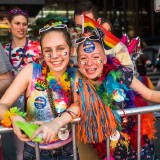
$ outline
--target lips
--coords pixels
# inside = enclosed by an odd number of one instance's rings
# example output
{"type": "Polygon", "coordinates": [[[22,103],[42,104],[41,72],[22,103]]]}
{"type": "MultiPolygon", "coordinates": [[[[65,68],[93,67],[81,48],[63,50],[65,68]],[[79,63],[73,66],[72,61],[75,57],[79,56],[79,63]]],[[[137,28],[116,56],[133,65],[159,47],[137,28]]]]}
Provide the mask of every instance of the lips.
{"type": "Polygon", "coordinates": [[[61,65],[63,61],[62,60],[60,61],[55,61],[51,63],[56,66],[57,66],[61,65]]]}
{"type": "Polygon", "coordinates": [[[96,68],[90,68],[86,69],[87,74],[94,74],[96,72],[96,68]]]}

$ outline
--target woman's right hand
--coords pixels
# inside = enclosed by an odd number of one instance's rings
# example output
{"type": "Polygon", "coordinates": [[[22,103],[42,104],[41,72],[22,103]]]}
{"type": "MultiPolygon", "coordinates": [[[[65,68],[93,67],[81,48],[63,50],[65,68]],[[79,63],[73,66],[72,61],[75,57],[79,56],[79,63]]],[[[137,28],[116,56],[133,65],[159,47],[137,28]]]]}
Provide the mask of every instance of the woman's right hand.
{"type": "Polygon", "coordinates": [[[27,142],[32,140],[25,134],[23,132],[16,124],[15,122],[17,121],[24,122],[25,122],[25,119],[20,116],[16,115],[14,116],[12,116],[11,119],[14,132],[21,141],[23,141],[27,142]]]}

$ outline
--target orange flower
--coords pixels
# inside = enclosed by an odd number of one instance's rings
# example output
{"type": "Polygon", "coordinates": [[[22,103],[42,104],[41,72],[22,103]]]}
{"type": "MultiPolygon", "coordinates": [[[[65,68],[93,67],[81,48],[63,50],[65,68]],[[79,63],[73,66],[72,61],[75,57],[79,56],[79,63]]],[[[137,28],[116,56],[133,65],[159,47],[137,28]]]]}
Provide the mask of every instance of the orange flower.
{"type": "Polygon", "coordinates": [[[9,117],[6,117],[1,121],[2,125],[3,126],[9,128],[11,128],[11,124],[12,125],[11,121],[9,117]]]}

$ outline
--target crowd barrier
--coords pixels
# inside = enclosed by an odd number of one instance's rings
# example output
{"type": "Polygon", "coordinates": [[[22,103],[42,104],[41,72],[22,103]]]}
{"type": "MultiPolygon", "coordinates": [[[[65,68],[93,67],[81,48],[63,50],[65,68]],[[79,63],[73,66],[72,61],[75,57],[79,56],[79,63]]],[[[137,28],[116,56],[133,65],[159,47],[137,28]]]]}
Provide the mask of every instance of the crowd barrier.
{"type": "MultiPolygon", "coordinates": [[[[153,106],[149,106],[134,108],[121,110],[117,110],[118,114],[123,117],[124,115],[124,111],[126,116],[137,115],[138,117],[138,122],[137,143],[137,160],[140,160],[141,148],[140,139],[141,141],[141,128],[140,124],[141,120],[141,114],[145,113],[154,112],[160,112],[160,105],[151,105],[153,106]]],[[[78,118],[73,121],[72,125],[73,145],[73,154],[74,160],[76,160],[78,159],[77,155],[76,140],[76,126],[80,118],[78,118]]],[[[106,150],[107,155],[106,156],[108,160],[110,159],[110,138],[107,139],[106,147],[107,151],[106,150]]],[[[35,143],[36,159],[36,160],[40,160],[40,155],[39,144],[37,143],[35,143]]],[[[11,132],[14,130],[11,128],[5,128],[1,126],[0,127],[0,134],[9,133],[7,132],[11,132]]],[[[3,154],[2,152],[2,156],[3,158],[3,154]]],[[[2,143],[1,141],[0,143],[2,143]]]]}

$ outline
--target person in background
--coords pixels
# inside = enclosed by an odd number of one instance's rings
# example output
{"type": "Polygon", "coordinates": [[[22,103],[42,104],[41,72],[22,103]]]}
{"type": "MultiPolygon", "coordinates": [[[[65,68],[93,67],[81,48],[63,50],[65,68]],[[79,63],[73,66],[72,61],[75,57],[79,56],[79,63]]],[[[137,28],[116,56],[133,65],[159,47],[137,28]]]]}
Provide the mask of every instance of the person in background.
{"type": "Polygon", "coordinates": [[[14,132],[20,140],[26,142],[24,148],[23,156],[23,160],[35,160],[36,158],[34,144],[32,141],[40,133],[42,133],[42,141],[40,145],[40,155],[42,160],[51,160],[55,159],[68,160],[73,160],[73,152],[71,128],[69,123],[78,115],[78,105],[76,101],[74,86],[76,72],[76,68],[72,68],[69,62],[70,53],[71,49],[71,41],[69,33],[66,25],[61,24],[53,25],[51,26],[46,26],[40,30],[40,40],[43,56],[44,61],[40,64],[34,62],[24,67],[16,77],[12,84],[8,89],[3,96],[0,101],[0,117],[5,123],[4,115],[9,109],[20,95],[25,92],[25,96],[27,100],[27,105],[26,107],[27,115],[26,119],[22,118],[19,114],[9,117],[11,120],[14,132]],[[20,129],[16,124],[16,121],[25,122],[35,122],[33,121],[38,120],[34,123],[41,125],[35,132],[32,138],[23,133],[20,129]],[[12,91],[16,89],[16,93],[12,91]]]}
{"type": "Polygon", "coordinates": [[[0,43],[0,99],[4,93],[11,83],[13,79],[12,74],[11,76],[11,71],[13,67],[12,66],[10,63],[8,58],[3,49],[2,45],[0,43]]]}
{"type": "MultiPolygon", "coordinates": [[[[12,72],[13,77],[15,77],[24,66],[34,61],[38,61],[38,60],[41,56],[40,52],[40,47],[39,42],[35,41],[31,41],[31,40],[27,38],[27,34],[29,18],[28,16],[29,16],[27,11],[19,9],[12,9],[10,11],[8,19],[9,23],[9,31],[11,35],[11,39],[10,42],[5,45],[4,44],[4,49],[9,58],[9,60],[13,67],[12,72]]],[[[23,143],[15,136],[14,135],[16,149],[17,151],[17,160],[22,160],[23,143]]],[[[19,98],[19,99],[17,103],[18,107],[24,109],[25,104],[25,100],[23,94],[22,92],[22,94],[19,98]]]]}
{"type": "MultiPolygon", "coordinates": [[[[100,24],[105,27],[105,29],[112,32],[112,27],[110,25],[109,21],[107,22],[106,20],[106,22],[100,18],[98,16],[98,11],[96,6],[90,1],[82,1],[78,3],[77,3],[75,7],[74,14],[75,25],[79,27],[83,26],[82,25],[82,19],[81,15],[83,14],[96,21],[100,24]]],[[[113,54],[121,63],[121,64],[130,68],[134,69],[132,62],[127,49],[126,46],[121,43],[118,43],[113,49],[107,50],[106,49],[105,54],[113,54]]]]}
{"type": "Polygon", "coordinates": [[[9,31],[11,35],[11,40],[8,44],[4,45],[4,49],[9,58],[10,61],[13,66],[13,75],[16,76],[21,69],[27,64],[31,62],[39,60],[41,56],[41,54],[39,42],[35,41],[33,41],[27,38],[28,23],[29,21],[28,16],[29,16],[27,11],[18,9],[11,9],[13,10],[10,10],[8,21],[9,19],[9,31]]]}
{"type": "MultiPolygon", "coordinates": [[[[120,127],[118,124],[116,131],[112,134],[108,133],[112,124],[113,120],[109,118],[110,113],[105,109],[110,108],[113,112],[117,109],[121,109],[132,108],[136,106],[138,107],[137,99],[135,99],[133,92],[128,88],[130,88],[135,92],[141,97],[151,102],[160,103],[160,92],[152,90],[148,88],[144,85],[133,75],[133,71],[129,68],[124,67],[119,63],[117,63],[116,59],[110,55],[106,56],[102,45],[100,41],[96,38],[91,40],[89,35],[77,39],[78,46],[77,51],[78,65],[82,80],[78,89],[79,100],[81,105],[80,107],[81,119],[78,130],[80,139],[85,142],[93,142],[92,147],[96,148],[99,154],[99,158],[95,155],[95,151],[91,149],[86,148],[87,144],[84,145],[80,144],[79,147],[79,154],[81,159],[101,159],[105,158],[106,148],[101,139],[104,135],[106,141],[107,136],[105,137],[108,134],[110,137],[111,155],[114,160],[128,159],[137,160],[136,148],[137,124],[137,119],[133,116],[129,117],[125,116],[125,112],[121,122],[120,127]],[[94,93],[98,94],[98,98],[99,96],[103,102],[103,106],[97,105],[99,104],[97,98],[94,93]],[[108,123],[106,125],[104,120],[108,119],[108,123]],[[108,130],[104,129],[108,125],[108,130]],[[100,135],[101,129],[103,131],[100,135]],[[98,141],[101,144],[97,144],[98,141]],[[85,150],[86,154],[83,154],[85,150]],[[91,98],[92,102],[89,101],[91,98]],[[81,127],[84,125],[84,128],[81,127]]],[[[154,147],[151,141],[154,137],[155,130],[154,125],[155,120],[153,114],[144,114],[140,117],[142,118],[141,127],[142,128],[141,133],[142,136],[141,141],[142,146],[141,155],[141,159],[146,159],[146,157],[151,160],[156,160],[156,156],[155,152],[154,147]]],[[[142,98],[141,101],[142,104],[142,98]]]]}
{"type": "Polygon", "coordinates": [[[101,21],[101,25],[108,31],[112,33],[114,33],[114,29],[112,25],[112,24],[109,19],[102,18],[101,21]]]}

